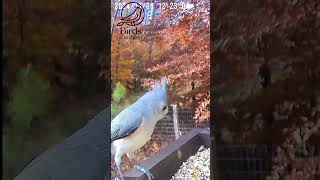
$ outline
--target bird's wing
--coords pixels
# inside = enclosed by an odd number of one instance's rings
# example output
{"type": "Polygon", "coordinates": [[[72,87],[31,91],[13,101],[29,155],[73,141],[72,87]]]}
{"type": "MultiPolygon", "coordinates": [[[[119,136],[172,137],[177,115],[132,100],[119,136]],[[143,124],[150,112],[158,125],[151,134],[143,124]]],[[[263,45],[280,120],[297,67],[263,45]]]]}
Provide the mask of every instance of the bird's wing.
{"type": "Polygon", "coordinates": [[[143,115],[139,110],[128,107],[117,115],[111,123],[111,140],[113,141],[128,136],[133,133],[138,129],[141,124],[143,119],[143,115]]]}

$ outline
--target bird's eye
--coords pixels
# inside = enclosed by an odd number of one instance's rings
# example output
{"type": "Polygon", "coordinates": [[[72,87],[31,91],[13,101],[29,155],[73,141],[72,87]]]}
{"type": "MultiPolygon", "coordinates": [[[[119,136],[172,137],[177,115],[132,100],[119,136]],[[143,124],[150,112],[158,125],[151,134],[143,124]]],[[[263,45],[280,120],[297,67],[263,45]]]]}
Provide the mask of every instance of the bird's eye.
{"type": "Polygon", "coordinates": [[[164,106],[162,109],[162,111],[165,111],[167,108],[167,106],[164,106]]]}

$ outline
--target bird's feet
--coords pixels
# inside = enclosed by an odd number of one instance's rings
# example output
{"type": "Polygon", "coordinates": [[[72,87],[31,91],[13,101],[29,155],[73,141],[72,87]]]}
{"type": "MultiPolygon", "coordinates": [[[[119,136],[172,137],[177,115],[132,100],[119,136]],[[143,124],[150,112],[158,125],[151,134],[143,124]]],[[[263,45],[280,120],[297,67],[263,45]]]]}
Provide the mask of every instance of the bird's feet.
{"type": "Polygon", "coordinates": [[[154,176],[152,175],[150,171],[141,166],[136,165],[133,167],[145,173],[148,179],[149,180],[154,180],[154,176]]]}

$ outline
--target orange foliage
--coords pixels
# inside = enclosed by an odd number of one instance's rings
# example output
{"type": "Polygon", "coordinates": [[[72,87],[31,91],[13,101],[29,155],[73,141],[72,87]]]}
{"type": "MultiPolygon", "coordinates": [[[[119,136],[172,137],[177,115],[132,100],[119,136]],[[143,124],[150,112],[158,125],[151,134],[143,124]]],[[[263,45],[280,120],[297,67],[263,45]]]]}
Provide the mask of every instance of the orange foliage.
{"type": "MultiPolygon", "coordinates": [[[[193,1],[194,8],[185,10],[181,9],[163,9],[150,20],[150,24],[138,26],[146,33],[142,39],[132,39],[128,40],[124,39],[118,27],[114,27],[112,35],[112,79],[118,81],[130,81],[133,79],[140,81],[143,87],[149,87],[162,76],[167,76],[170,86],[171,102],[188,106],[197,106],[197,112],[196,118],[200,120],[209,118],[210,90],[210,40],[209,17],[209,1],[193,1]],[[121,59],[130,59],[125,66],[121,65],[121,59]],[[118,67],[122,73],[117,72],[115,67],[118,67]]],[[[116,13],[114,10],[113,17],[116,13]]]]}

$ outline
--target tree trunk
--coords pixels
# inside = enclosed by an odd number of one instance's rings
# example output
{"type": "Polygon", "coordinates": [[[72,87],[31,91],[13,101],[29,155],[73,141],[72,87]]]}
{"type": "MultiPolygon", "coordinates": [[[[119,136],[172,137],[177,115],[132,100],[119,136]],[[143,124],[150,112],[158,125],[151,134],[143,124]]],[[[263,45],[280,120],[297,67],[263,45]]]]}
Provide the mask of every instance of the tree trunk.
{"type": "Polygon", "coordinates": [[[26,19],[25,14],[25,0],[16,0],[17,10],[17,14],[18,24],[20,40],[19,45],[19,50],[20,60],[24,61],[25,59],[25,49],[24,51],[25,40],[24,31],[26,19]]]}

